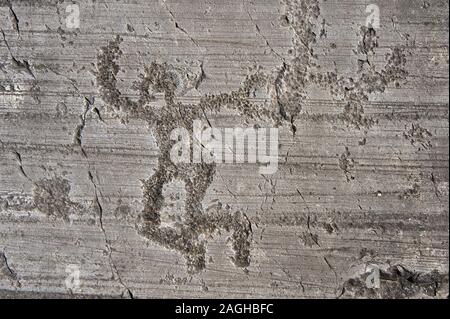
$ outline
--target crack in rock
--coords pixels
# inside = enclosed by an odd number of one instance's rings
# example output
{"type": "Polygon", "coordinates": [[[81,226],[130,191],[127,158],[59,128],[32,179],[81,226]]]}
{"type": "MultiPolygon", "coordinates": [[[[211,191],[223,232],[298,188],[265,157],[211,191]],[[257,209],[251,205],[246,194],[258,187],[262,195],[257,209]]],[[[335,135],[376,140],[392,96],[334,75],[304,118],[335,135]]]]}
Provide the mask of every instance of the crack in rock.
{"type": "Polygon", "coordinates": [[[12,285],[13,285],[20,288],[21,284],[16,273],[10,266],[8,263],[8,260],[4,252],[0,252],[0,280],[3,276],[4,277],[8,278],[12,285]]]}

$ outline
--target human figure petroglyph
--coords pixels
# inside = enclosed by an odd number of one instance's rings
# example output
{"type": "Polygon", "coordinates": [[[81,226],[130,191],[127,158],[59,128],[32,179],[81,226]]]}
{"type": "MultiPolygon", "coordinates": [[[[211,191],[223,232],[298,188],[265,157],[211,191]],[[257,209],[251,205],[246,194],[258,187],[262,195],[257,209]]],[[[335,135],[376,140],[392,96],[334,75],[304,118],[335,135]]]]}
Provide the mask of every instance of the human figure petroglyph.
{"type": "Polygon", "coordinates": [[[136,86],[139,95],[136,101],[118,91],[116,77],[120,69],[118,61],[121,55],[120,44],[123,40],[118,37],[100,50],[97,61],[97,84],[101,97],[112,113],[126,123],[128,117],[136,117],[147,121],[153,132],[160,151],[158,166],[153,176],[143,182],[144,194],[144,208],[136,225],[140,235],[165,247],[179,251],[186,258],[189,270],[195,272],[205,268],[206,239],[221,229],[231,232],[232,245],[235,253],[233,260],[237,266],[246,267],[250,264],[251,223],[245,215],[239,212],[232,212],[229,208],[219,207],[213,212],[206,212],[201,202],[213,180],[216,170],[215,163],[173,163],[169,155],[175,142],[169,136],[175,128],[182,127],[192,133],[194,120],[207,119],[205,113],[228,109],[249,120],[264,120],[274,126],[289,125],[294,135],[296,131],[295,122],[307,97],[306,90],[309,83],[328,89],[332,96],[345,101],[346,105],[340,119],[358,128],[372,125],[372,121],[364,116],[363,105],[368,99],[368,93],[382,93],[387,85],[404,77],[405,58],[400,48],[395,48],[388,57],[388,63],[384,70],[377,71],[370,64],[368,69],[360,72],[356,78],[341,77],[335,72],[322,72],[318,66],[313,48],[316,38],[314,31],[315,23],[320,14],[318,1],[295,1],[285,0],[286,14],[284,18],[294,34],[293,42],[294,56],[288,63],[285,59],[275,73],[268,74],[257,68],[249,74],[239,89],[226,93],[203,95],[197,104],[186,105],[176,100],[187,84],[196,88],[204,76],[203,70],[193,76],[187,71],[165,63],[152,62],[144,68],[144,72],[136,86]],[[177,180],[183,182],[186,192],[183,224],[178,227],[162,227],[160,213],[164,203],[163,189],[165,184],[177,180]],[[252,98],[262,89],[267,98],[262,102],[252,98]],[[163,94],[164,106],[155,106],[156,94],[163,94]]]}
{"type": "Polygon", "coordinates": [[[203,118],[204,114],[200,106],[184,105],[175,101],[175,94],[178,88],[176,71],[170,65],[153,63],[145,68],[145,73],[139,86],[140,95],[137,101],[133,101],[129,98],[122,95],[116,87],[116,78],[119,68],[116,62],[121,53],[119,47],[122,39],[118,38],[105,47],[99,55],[97,70],[97,80],[102,98],[124,121],[127,116],[135,116],[145,119],[154,130],[154,135],[160,151],[158,166],[153,176],[143,182],[144,192],[144,208],[137,222],[138,232],[143,236],[168,248],[177,250],[185,256],[190,271],[198,271],[205,267],[205,238],[220,229],[232,232],[232,243],[235,253],[233,260],[237,266],[244,267],[249,265],[251,226],[246,216],[239,212],[232,212],[219,206],[215,213],[205,214],[201,201],[212,181],[216,168],[215,164],[197,163],[190,164],[180,163],[174,164],[170,158],[170,151],[175,142],[170,139],[171,132],[180,125],[191,132],[193,120],[203,118]],[[184,183],[186,191],[184,215],[184,223],[178,228],[162,226],[160,213],[164,203],[163,191],[164,185],[178,179],[184,183]],[[150,103],[155,100],[153,93],[163,93],[165,106],[160,108],[152,107],[150,103]]]}

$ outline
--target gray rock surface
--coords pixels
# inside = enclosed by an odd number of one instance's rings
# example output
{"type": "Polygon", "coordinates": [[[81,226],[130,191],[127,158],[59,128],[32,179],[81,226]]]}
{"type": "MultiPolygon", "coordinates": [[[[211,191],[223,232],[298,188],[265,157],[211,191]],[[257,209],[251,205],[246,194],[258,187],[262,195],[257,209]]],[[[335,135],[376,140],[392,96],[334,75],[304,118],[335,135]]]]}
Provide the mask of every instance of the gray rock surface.
{"type": "Polygon", "coordinates": [[[449,218],[449,116],[448,0],[380,0],[371,4],[361,0],[181,0],[62,0],[0,1],[0,298],[148,298],[163,297],[236,298],[446,298],[448,294],[449,218]],[[180,127],[192,132],[197,119],[207,127],[230,128],[279,128],[278,169],[274,174],[261,174],[259,163],[214,164],[175,164],[170,156],[174,143],[170,138],[172,130],[180,127]]]}

